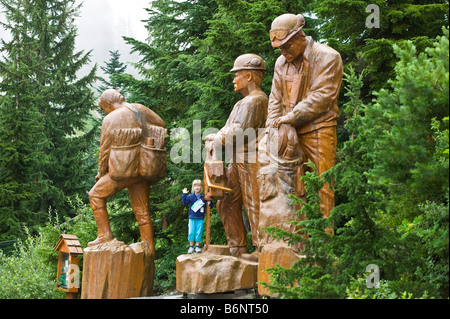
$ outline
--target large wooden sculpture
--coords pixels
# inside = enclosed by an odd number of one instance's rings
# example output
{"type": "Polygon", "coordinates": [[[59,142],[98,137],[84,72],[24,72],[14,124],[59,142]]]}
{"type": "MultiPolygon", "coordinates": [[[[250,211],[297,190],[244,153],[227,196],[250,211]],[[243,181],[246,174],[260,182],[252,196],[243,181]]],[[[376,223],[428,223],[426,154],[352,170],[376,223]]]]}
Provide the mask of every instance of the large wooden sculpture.
{"type": "Polygon", "coordinates": [[[235,73],[234,84],[235,90],[245,97],[236,103],[224,127],[216,134],[206,136],[206,142],[211,141],[220,147],[233,150],[231,161],[227,169],[227,187],[233,189],[233,193],[226,193],[222,199],[218,201],[217,206],[218,212],[223,224],[232,256],[241,257],[257,261],[259,252],[259,219],[260,209],[259,188],[257,182],[257,174],[259,166],[258,159],[258,145],[261,133],[266,121],[268,97],[260,88],[265,68],[263,59],[256,54],[244,54],[237,58],[231,71],[235,73]],[[242,216],[242,207],[246,211],[252,235],[252,243],[256,248],[253,256],[247,255],[247,238],[242,216]]]}
{"type": "MultiPolygon", "coordinates": [[[[292,194],[302,198],[305,194],[301,179],[304,172],[305,162],[310,161],[314,163],[318,173],[321,174],[335,165],[335,157],[337,137],[336,132],[338,113],[337,102],[342,79],[343,69],[341,57],[335,50],[323,44],[317,43],[302,30],[306,19],[300,14],[283,14],[273,21],[270,32],[270,39],[273,47],[279,48],[281,55],[276,62],[268,109],[266,137],[261,141],[264,156],[260,156],[260,170],[258,176],[261,198],[260,221],[259,227],[276,226],[293,231],[286,222],[296,218],[295,211],[299,208],[289,204],[287,195],[292,194]]],[[[281,242],[273,242],[267,235],[262,234],[262,249],[257,277],[260,282],[270,280],[264,270],[278,264],[287,268],[301,255],[301,247],[289,247],[281,242]]],[[[334,193],[326,183],[320,192],[322,201],[321,208],[326,219],[334,205],[334,193]]],[[[260,286],[259,291],[261,295],[269,293],[260,286]]]]}
{"type": "Polygon", "coordinates": [[[82,298],[118,298],[137,297],[151,294],[153,285],[154,267],[154,250],[152,223],[149,211],[149,187],[164,176],[166,167],[165,140],[167,132],[164,121],[150,109],[140,104],[131,104],[126,102],[124,98],[117,90],[109,89],[101,95],[99,106],[107,114],[103,120],[100,141],[99,170],[95,180],[95,184],[89,192],[90,205],[93,211],[98,230],[98,236],[94,241],[90,242],[85,250],[83,273],[82,298]],[[130,246],[116,240],[111,232],[106,204],[106,200],[124,188],[128,189],[132,208],[139,226],[141,242],[130,246]]]}

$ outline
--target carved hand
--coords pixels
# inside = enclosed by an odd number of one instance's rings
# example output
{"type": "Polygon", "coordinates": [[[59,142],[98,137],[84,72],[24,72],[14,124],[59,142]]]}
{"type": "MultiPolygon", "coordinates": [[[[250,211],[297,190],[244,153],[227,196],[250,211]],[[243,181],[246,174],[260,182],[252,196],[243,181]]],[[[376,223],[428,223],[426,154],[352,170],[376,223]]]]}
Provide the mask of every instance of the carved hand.
{"type": "Polygon", "coordinates": [[[277,119],[273,122],[272,127],[277,128],[279,128],[281,124],[289,124],[293,125],[295,123],[295,119],[294,118],[290,116],[290,112],[289,114],[282,116],[277,119]]]}

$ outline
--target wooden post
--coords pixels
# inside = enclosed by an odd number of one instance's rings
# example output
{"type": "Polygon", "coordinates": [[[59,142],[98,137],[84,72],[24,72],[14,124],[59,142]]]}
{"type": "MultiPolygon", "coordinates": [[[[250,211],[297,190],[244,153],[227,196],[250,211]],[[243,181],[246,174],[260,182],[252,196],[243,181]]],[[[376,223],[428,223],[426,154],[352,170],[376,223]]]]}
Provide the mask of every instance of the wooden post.
{"type": "Polygon", "coordinates": [[[206,251],[208,250],[210,243],[210,223],[211,215],[210,202],[208,199],[207,203],[206,212],[206,241],[204,249],[206,251]]]}
{"type": "Polygon", "coordinates": [[[76,292],[66,292],[66,299],[78,299],[78,293],[76,292]]]}

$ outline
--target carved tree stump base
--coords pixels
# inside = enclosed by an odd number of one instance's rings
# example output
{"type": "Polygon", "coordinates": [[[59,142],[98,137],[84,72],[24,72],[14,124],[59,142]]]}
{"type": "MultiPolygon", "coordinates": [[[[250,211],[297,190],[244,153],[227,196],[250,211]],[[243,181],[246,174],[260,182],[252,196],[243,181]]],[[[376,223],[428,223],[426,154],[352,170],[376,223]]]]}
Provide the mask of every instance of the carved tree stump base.
{"type": "Polygon", "coordinates": [[[229,246],[227,245],[209,245],[207,246],[205,245],[202,251],[204,254],[205,252],[214,255],[218,255],[229,256],[231,255],[229,246]]]}
{"type": "MultiPolygon", "coordinates": [[[[257,278],[257,282],[263,282],[270,283],[270,275],[265,270],[276,266],[277,265],[287,268],[290,268],[294,262],[303,257],[297,253],[290,247],[286,243],[282,242],[272,242],[272,243],[265,245],[262,250],[260,257],[257,278]]],[[[267,296],[276,297],[276,295],[270,293],[268,289],[264,287],[260,284],[258,284],[258,291],[259,295],[263,296],[267,296]]]]}
{"type": "Polygon", "coordinates": [[[188,294],[208,294],[229,292],[256,287],[257,271],[258,263],[247,261],[236,257],[211,254],[206,252],[199,254],[180,255],[177,259],[176,264],[176,287],[177,291],[188,294]]]}
{"type": "Polygon", "coordinates": [[[115,239],[109,242],[84,249],[83,266],[83,274],[81,296],[82,299],[119,299],[149,296],[153,294],[153,284],[155,269],[154,258],[146,242],[135,243],[128,246],[115,239]]]}

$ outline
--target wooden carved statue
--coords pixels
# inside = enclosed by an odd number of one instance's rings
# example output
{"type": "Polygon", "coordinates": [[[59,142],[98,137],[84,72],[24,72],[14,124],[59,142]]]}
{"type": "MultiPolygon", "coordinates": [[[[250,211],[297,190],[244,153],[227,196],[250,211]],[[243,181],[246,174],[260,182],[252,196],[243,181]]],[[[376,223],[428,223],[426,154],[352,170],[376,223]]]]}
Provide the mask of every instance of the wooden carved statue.
{"type": "MultiPolygon", "coordinates": [[[[311,161],[315,164],[317,172],[321,174],[335,165],[335,156],[337,139],[336,130],[338,115],[338,109],[337,102],[343,74],[343,64],[339,53],[326,45],[315,42],[311,37],[305,35],[302,29],[305,23],[304,17],[300,14],[283,14],[273,21],[270,32],[270,39],[273,47],[279,48],[281,55],[276,62],[271,93],[269,99],[268,115],[266,123],[266,127],[279,129],[279,140],[283,143],[283,135],[286,131],[292,136],[289,140],[294,143],[290,146],[301,150],[302,162],[311,161]]],[[[326,183],[320,192],[322,201],[321,208],[325,217],[329,216],[331,210],[334,206],[334,193],[326,183]]],[[[296,192],[301,195],[305,190],[299,189],[302,185],[297,175],[296,183],[297,187],[296,192]]],[[[299,168],[298,173],[303,171],[299,168]]]]}
{"type": "Polygon", "coordinates": [[[101,129],[99,163],[99,168],[93,188],[89,192],[90,203],[98,229],[98,238],[87,245],[90,246],[97,245],[114,239],[110,226],[106,204],[106,200],[124,188],[128,189],[132,208],[138,223],[142,242],[146,241],[153,253],[154,251],[152,223],[149,211],[149,187],[158,181],[164,176],[166,167],[165,138],[167,132],[164,121],[154,112],[141,104],[128,104],[118,90],[108,89],[101,96],[99,105],[107,114],[103,120],[101,129]]]}
{"type": "MultiPolygon", "coordinates": [[[[275,242],[263,232],[264,227],[275,226],[291,232],[296,231],[288,222],[297,218],[296,212],[300,207],[292,206],[287,195],[292,194],[306,200],[304,185],[301,179],[305,172],[307,160],[313,162],[319,175],[335,165],[335,158],[337,139],[336,129],[338,116],[337,102],[343,74],[343,64],[339,53],[326,45],[318,43],[304,33],[305,18],[300,14],[283,14],[272,21],[270,36],[272,47],[279,48],[281,55],[276,61],[271,92],[269,98],[266,134],[260,144],[260,168],[258,175],[261,198],[260,225],[262,251],[258,271],[258,281],[265,282],[271,281],[264,270],[279,264],[284,267],[290,267],[294,261],[301,257],[302,246],[298,244],[290,248],[283,242],[275,242]]],[[[321,209],[325,218],[329,216],[334,204],[334,193],[326,183],[320,191],[321,209]]],[[[258,289],[261,295],[269,292],[260,285],[258,289]]],[[[326,230],[332,232],[331,228],[326,230]]]]}
{"type": "Polygon", "coordinates": [[[223,223],[231,255],[252,259],[257,259],[258,249],[253,257],[247,253],[247,244],[246,233],[242,216],[242,207],[244,207],[248,217],[252,235],[252,242],[254,246],[259,247],[259,190],[256,177],[258,169],[257,152],[260,128],[264,128],[266,119],[268,98],[260,87],[265,67],[263,59],[256,54],[245,54],[238,57],[231,72],[235,73],[234,84],[235,91],[240,93],[245,97],[236,103],[225,125],[218,133],[209,135],[204,139],[207,146],[211,144],[233,150],[233,155],[226,173],[226,187],[232,189],[233,193],[225,193],[224,197],[218,201],[217,206],[219,215],[223,223]]]}

